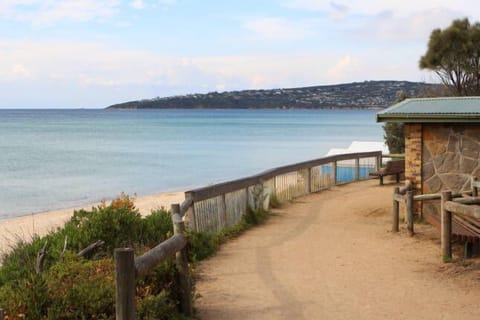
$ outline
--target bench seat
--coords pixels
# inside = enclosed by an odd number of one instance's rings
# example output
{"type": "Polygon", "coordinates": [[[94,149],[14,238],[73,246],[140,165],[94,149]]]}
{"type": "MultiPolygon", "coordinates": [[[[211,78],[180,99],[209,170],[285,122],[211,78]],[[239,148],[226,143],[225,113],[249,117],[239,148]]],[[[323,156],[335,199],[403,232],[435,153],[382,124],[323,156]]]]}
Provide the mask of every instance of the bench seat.
{"type": "Polygon", "coordinates": [[[385,167],[384,167],[379,170],[378,171],[369,173],[370,176],[376,176],[380,178],[380,185],[383,185],[383,177],[385,176],[392,175],[396,175],[396,182],[399,183],[400,181],[400,176],[405,170],[405,161],[403,160],[393,160],[387,162],[385,167]]]}

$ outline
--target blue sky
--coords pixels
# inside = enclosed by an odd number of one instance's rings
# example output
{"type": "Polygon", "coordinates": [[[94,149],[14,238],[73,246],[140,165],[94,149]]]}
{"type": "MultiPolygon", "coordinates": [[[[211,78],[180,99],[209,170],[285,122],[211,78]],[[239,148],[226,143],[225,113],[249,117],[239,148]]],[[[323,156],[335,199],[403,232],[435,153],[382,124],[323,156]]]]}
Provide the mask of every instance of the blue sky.
{"type": "Polygon", "coordinates": [[[182,94],[233,90],[306,86],[370,80],[404,80],[434,82],[436,76],[418,69],[418,60],[425,51],[431,29],[447,27],[453,19],[467,17],[472,21],[480,21],[480,3],[475,0],[400,1],[396,0],[330,1],[304,0],[243,0],[239,1],[147,0],[0,0],[0,68],[1,108],[99,108],[124,101],[182,94]]]}

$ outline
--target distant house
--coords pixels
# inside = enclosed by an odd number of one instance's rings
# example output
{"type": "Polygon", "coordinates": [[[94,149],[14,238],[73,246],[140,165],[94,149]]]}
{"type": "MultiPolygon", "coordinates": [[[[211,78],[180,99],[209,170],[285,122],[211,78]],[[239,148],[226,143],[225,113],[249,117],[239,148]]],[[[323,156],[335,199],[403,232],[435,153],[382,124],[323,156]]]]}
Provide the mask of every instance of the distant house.
{"type": "MultiPolygon", "coordinates": [[[[434,98],[408,99],[377,113],[377,122],[400,122],[405,124],[405,178],[412,181],[417,193],[438,193],[443,190],[450,190],[454,192],[460,192],[470,189],[470,177],[475,176],[480,177],[480,97],[451,97],[447,98],[434,98]]],[[[417,209],[422,210],[427,214],[438,216],[439,211],[438,204],[430,203],[425,203],[417,209]]]]}

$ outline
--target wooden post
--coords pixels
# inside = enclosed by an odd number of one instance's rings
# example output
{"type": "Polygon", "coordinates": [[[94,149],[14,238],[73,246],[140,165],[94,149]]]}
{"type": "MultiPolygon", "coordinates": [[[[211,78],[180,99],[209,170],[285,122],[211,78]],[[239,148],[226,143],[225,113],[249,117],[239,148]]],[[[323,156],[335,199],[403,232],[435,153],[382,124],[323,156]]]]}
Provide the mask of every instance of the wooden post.
{"type": "Polygon", "coordinates": [[[337,183],[337,161],[335,161],[332,163],[332,167],[333,181],[333,185],[336,185],[337,183]]]}
{"type": "Polygon", "coordinates": [[[377,156],[376,159],[376,170],[374,171],[379,171],[382,166],[382,156],[381,154],[377,156]]]}
{"type": "MultiPolygon", "coordinates": [[[[191,208],[192,212],[191,213],[191,221],[190,225],[193,230],[194,231],[198,231],[198,227],[197,222],[195,208],[195,203],[196,202],[192,201],[191,208]]],[[[185,194],[185,199],[193,199],[193,197],[191,193],[187,192],[185,194]]]]}
{"type": "Polygon", "coordinates": [[[393,208],[393,212],[392,231],[395,232],[399,232],[399,202],[395,199],[395,195],[399,193],[399,187],[396,187],[394,190],[393,208]]]}
{"type": "Polygon", "coordinates": [[[277,180],[275,175],[273,178],[273,189],[271,193],[273,196],[274,194],[276,198],[277,197],[278,200],[277,193],[277,180]]]}
{"type": "Polygon", "coordinates": [[[311,184],[312,186],[312,168],[307,168],[307,194],[310,194],[312,189],[311,184]]]}
{"type": "Polygon", "coordinates": [[[408,234],[413,237],[414,233],[413,213],[413,191],[409,189],[406,193],[406,210],[407,216],[406,214],[407,226],[408,234]]]}
{"type": "Polygon", "coordinates": [[[225,228],[227,225],[227,211],[226,198],[226,194],[222,194],[221,197],[221,212],[222,216],[223,224],[221,227],[221,228],[225,228]]]}
{"type": "Polygon", "coordinates": [[[445,208],[445,203],[452,200],[452,193],[449,191],[442,192],[441,205],[441,239],[442,257],[444,262],[450,262],[452,259],[451,243],[452,227],[452,213],[445,208]]]}
{"type": "Polygon", "coordinates": [[[0,320],[4,320],[5,315],[4,314],[4,310],[2,309],[0,309],[0,320]]]}
{"type": "Polygon", "coordinates": [[[471,176],[471,185],[472,195],[473,197],[477,197],[478,195],[478,188],[476,187],[477,183],[477,179],[479,178],[473,176],[472,178],[471,176]]]}
{"type": "Polygon", "coordinates": [[[355,181],[361,180],[360,179],[360,160],[359,158],[355,158],[355,181]]]}
{"type": "MultiPolygon", "coordinates": [[[[176,253],[176,266],[178,273],[181,294],[180,301],[180,307],[183,314],[187,316],[193,316],[192,296],[192,292],[189,272],[188,259],[186,248],[185,246],[183,249],[176,253]]],[[[171,206],[172,218],[174,226],[174,234],[183,234],[185,231],[185,226],[179,214],[180,208],[179,204],[175,204],[171,206]]]]}
{"type": "Polygon", "coordinates": [[[135,313],[135,273],[134,250],[130,248],[118,248],[114,250],[115,264],[116,297],[116,320],[134,320],[136,316],[135,313]]]}

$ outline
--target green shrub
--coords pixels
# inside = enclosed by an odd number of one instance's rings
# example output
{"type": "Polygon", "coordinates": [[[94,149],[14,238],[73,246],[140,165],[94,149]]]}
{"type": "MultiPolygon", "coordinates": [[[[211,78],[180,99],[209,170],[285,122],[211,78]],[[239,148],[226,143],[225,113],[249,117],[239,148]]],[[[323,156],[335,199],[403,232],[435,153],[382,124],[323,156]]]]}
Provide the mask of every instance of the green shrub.
{"type": "MultiPolygon", "coordinates": [[[[142,218],[129,197],[123,195],[109,204],[104,203],[89,210],[81,210],[75,211],[72,219],[61,228],[43,237],[34,237],[31,243],[20,242],[10,253],[3,258],[3,264],[0,269],[0,307],[4,308],[11,319],[64,319],[115,319],[114,292],[113,248],[127,246],[134,247],[138,255],[166,239],[173,233],[170,213],[162,209],[154,211],[150,216],[142,218]],[[98,240],[105,240],[105,246],[100,255],[94,255],[91,260],[77,257],[77,251],[98,240]],[[41,274],[34,273],[38,250],[46,248],[44,267],[41,274]],[[64,252],[65,239],[68,246],[64,252]]],[[[142,279],[137,279],[137,290],[136,295],[138,319],[187,319],[178,313],[179,290],[176,271],[173,257],[163,262],[149,275],[142,279]]],[[[243,217],[241,222],[216,234],[188,232],[189,244],[189,256],[191,261],[201,260],[215,253],[223,241],[238,235],[251,226],[261,223],[267,218],[268,213],[262,210],[249,210],[243,217]]]]}
{"type": "Polygon", "coordinates": [[[279,208],[281,207],[281,203],[277,196],[275,194],[271,194],[269,200],[269,208],[279,208]]]}
{"type": "Polygon", "coordinates": [[[154,211],[149,215],[142,219],[142,240],[146,246],[153,247],[170,237],[173,233],[173,224],[170,212],[163,209],[159,209],[154,211]]]}
{"type": "Polygon", "coordinates": [[[113,263],[111,259],[90,261],[69,255],[61,262],[56,264],[49,270],[41,274],[31,273],[27,278],[16,281],[11,281],[0,289],[0,299],[3,307],[11,319],[115,319],[114,300],[114,282],[113,263]]]}
{"type": "Polygon", "coordinates": [[[269,212],[262,209],[254,210],[253,210],[249,208],[242,218],[242,223],[246,223],[246,228],[260,224],[264,222],[267,218],[269,214],[269,212]]]}
{"type": "Polygon", "coordinates": [[[106,242],[104,248],[108,254],[112,254],[114,249],[120,247],[134,246],[140,237],[142,229],[142,219],[138,210],[134,206],[133,200],[127,196],[122,194],[120,197],[112,201],[110,205],[103,203],[97,207],[93,207],[91,211],[83,210],[84,209],[75,211],[70,221],[66,223],[60,234],[69,236],[70,245],[74,250],[78,251],[98,240],[102,240],[106,242]]]}
{"type": "Polygon", "coordinates": [[[219,235],[210,233],[203,232],[187,231],[188,241],[188,246],[189,260],[194,262],[202,260],[214,254],[218,249],[220,244],[220,240],[219,235]]]}
{"type": "Polygon", "coordinates": [[[48,309],[48,319],[115,319],[115,314],[114,300],[115,292],[113,259],[104,259],[93,261],[82,259],[75,256],[69,256],[63,261],[53,266],[46,274],[46,281],[50,298],[50,303],[48,309]]]}
{"type": "Polygon", "coordinates": [[[11,252],[3,257],[3,259],[0,274],[0,286],[2,286],[10,281],[13,281],[23,279],[27,279],[29,275],[35,272],[35,268],[37,252],[42,248],[42,240],[38,237],[34,237],[31,243],[27,243],[23,241],[19,242],[12,248],[11,252]]]}
{"type": "Polygon", "coordinates": [[[43,275],[32,273],[23,278],[18,280],[11,281],[1,287],[0,288],[0,298],[1,306],[9,317],[8,319],[45,319],[44,315],[47,313],[47,308],[50,302],[47,285],[43,275]]]}
{"type": "Polygon", "coordinates": [[[175,301],[171,299],[166,291],[163,291],[155,295],[149,295],[142,299],[138,306],[137,311],[137,315],[138,319],[147,320],[186,320],[191,319],[178,313],[175,301]]]}

